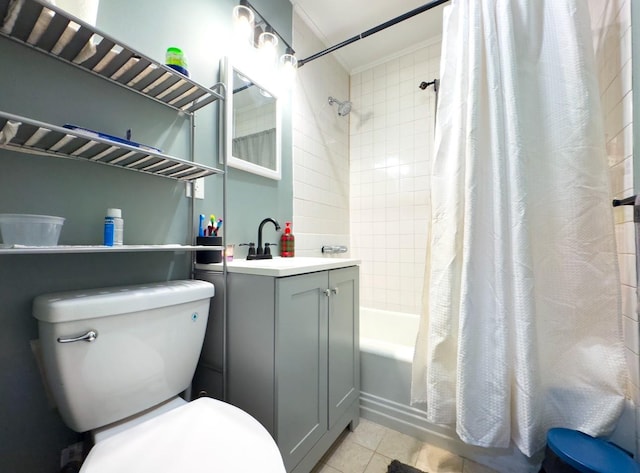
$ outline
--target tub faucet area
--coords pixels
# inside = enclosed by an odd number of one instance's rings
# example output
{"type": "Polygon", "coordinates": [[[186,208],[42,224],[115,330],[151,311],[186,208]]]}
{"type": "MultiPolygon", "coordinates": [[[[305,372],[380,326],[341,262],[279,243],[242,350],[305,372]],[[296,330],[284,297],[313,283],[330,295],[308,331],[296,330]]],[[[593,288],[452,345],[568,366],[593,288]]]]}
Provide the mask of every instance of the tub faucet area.
{"type": "Polygon", "coordinates": [[[262,239],[262,233],[264,225],[268,222],[270,222],[274,224],[276,231],[279,231],[281,228],[278,222],[271,218],[264,218],[260,223],[258,229],[258,242],[255,255],[249,254],[247,257],[248,260],[259,259],[272,259],[272,254],[270,253],[269,244],[265,244],[263,248],[262,239]]]}

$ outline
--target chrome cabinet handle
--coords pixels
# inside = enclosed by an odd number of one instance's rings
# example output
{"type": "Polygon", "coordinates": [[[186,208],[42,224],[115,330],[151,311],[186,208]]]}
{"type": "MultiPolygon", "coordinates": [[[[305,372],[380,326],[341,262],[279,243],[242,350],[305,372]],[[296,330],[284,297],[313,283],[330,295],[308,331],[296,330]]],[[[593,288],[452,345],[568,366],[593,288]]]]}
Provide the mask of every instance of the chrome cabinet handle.
{"type": "Polygon", "coordinates": [[[331,289],[331,293],[335,295],[336,295],[340,292],[339,291],[338,287],[335,287],[331,289]]]}
{"type": "Polygon", "coordinates": [[[331,291],[329,289],[325,289],[323,292],[324,295],[328,297],[331,295],[331,291]]]}
{"type": "Polygon", "coordinates": [[[98,336],[98,331],[91,330],[86,333],[77,337],[66,338],[60,337],[56,340],[60,343],[69,343],[81,341],[92,342],[96,340],[98,336]]]}

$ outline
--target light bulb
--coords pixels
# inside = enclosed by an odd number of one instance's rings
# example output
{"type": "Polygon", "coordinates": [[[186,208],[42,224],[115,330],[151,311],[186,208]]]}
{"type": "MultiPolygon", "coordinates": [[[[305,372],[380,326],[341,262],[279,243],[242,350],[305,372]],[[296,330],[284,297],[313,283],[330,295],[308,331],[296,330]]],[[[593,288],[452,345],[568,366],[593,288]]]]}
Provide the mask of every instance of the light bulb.
{"type": "Polygon", "coordinates": [[[255,18],[253,11],[249,8],[242,5],[234,6],[233,13],[234,35],[237,41],[253,45],[254,22],[255,18]]]}
{"type": "Polygon", "coordinates": [[[282,79],[282,83],[288,88],[292,85],[295,79],[297,72],[297,68],[298,62],[296,57],[292,54],[285,54],[280,57],[280,74],[282,79]]]}
{"type": "Polygon", "coordinates": [[[258,42],[258,47],[263,61],[267,64],[273,64],[275,61],[277,50],[278,39],[276,35],[272,33],[268,32],[264,32],[260,34],[258,42]]]}

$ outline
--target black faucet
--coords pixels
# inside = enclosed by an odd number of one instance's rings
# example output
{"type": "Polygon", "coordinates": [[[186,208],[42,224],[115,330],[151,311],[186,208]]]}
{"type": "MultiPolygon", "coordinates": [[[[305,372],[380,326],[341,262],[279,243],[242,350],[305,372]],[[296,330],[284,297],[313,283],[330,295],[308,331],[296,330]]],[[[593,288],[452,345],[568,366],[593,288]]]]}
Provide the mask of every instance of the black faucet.
{"type": "Polygon", "coordinates": [[[247,260],[256,259],[272,259],[272,256],[268,250],[266,253],[262,245],[262,233],[263,227],[265,223],[270,222],[274,224],[276,231],[279,231],[281,228],[278,222],[271,218],[266,218],[259,223],[258,232],[258,243],[255,255],[248,255],[247,260]]]}

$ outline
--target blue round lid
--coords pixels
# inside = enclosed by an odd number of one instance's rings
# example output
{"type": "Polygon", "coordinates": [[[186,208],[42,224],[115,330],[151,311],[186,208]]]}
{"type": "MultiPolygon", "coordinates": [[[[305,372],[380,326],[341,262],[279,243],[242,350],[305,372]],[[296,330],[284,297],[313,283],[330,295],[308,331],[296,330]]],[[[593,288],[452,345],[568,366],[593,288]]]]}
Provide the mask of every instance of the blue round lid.
{"type": "Polygon", "coordinates": [[[554,428],[549,430],[547,437],[548,446],[559,458],[572,467],[583,473],[640,473],[639,465],[621,449],[603,440],[592,437],[579,431],[562,428],[554,428]]]}

